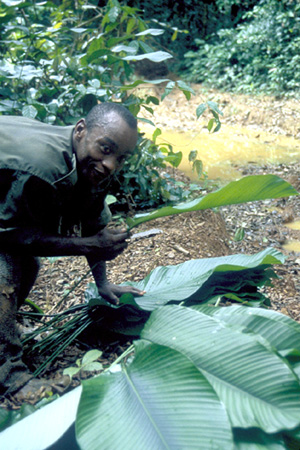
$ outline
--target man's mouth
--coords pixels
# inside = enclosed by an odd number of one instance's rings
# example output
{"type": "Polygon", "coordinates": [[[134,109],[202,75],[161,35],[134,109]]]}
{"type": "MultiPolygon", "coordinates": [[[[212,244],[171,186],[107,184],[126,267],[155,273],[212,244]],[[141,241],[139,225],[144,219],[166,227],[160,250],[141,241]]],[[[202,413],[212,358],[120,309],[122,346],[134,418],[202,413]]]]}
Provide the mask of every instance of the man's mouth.
{"type": "Polygon", "coordinates": [[[104,179],[107,178],[107,174],[106,176],[105,173],[104,174],[101,170],[94,166],[93,168],[93,172],[96,176],[96,177],[100,179],[104,179]]]}
{"type": "Polygon", "coordinates": [[[110,178],[110,176],[106,174],[95,166],[92,166],[91,169],[91,175],[93,180],[95,184],[100,185],[98,184],[106,183],[110,178]]]}

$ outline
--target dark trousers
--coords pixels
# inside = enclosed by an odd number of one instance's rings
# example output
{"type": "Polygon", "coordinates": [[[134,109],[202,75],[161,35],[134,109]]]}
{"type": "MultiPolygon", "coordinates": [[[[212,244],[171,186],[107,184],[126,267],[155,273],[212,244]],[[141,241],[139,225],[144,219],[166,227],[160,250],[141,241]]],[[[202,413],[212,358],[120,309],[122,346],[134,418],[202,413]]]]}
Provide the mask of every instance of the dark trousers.
{"type": "Polygon", "coordinates": [[[31,256],[16,256],[1,253],[0,256],[0,395],[8,392],[12,392],[23,386],[31,377],[27,367],[22,360],[22,348],[19,335],[16,324],[16,315],[19,307],[28,295],[36,279],[40,266],[38,258],[31,256]]]}

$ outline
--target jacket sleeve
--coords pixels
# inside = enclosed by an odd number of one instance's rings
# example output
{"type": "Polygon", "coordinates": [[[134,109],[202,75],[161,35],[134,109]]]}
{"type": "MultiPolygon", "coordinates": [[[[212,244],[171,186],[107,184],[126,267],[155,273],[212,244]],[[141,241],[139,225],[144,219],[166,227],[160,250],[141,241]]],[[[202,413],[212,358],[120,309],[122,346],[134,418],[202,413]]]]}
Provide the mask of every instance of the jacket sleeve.
{"type": "Polygon", "coordinates": [[[0,170],[0,232],[4,232],[9,230],[27,228],[40,229],[46,232],[54,232],[55,228],[57,229],[58,219],[58,214],[55,208],[56,201],[55,198],[55,190],[52,186],[36,177],[24,172],[7,169],[0,170]]]}

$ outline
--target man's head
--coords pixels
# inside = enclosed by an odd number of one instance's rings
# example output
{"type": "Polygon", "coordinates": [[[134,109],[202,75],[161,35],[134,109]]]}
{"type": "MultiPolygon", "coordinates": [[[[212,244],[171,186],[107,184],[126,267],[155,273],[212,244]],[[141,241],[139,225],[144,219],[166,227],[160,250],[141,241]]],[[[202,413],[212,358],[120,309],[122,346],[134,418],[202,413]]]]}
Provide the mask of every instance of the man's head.
{"type": "Polygon", "coordinates": [[[97,186],[106,181],[112,175],[122,167],[124,162],[133,152],[137,141],[137,122],[134,116],[123,106],[117,103],[102,103],[94,107],[89,113],[86,118],[79,120],[75,126],[73,136],[73,145],[76,155],[79,175],[83,177],[93,186],[97,186]]]}

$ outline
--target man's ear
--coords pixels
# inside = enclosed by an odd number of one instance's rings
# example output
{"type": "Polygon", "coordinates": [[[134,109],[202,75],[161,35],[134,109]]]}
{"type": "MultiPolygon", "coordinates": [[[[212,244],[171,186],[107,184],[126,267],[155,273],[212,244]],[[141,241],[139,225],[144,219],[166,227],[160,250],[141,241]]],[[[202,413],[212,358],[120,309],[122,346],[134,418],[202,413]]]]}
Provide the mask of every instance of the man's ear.
{"type": "Polygon", "coordinates": [[[85,119],[80,119],[76,124],[74,130],[74,138],[79,142],[85,135],[87,131],[87,129],[85,119]]]}

